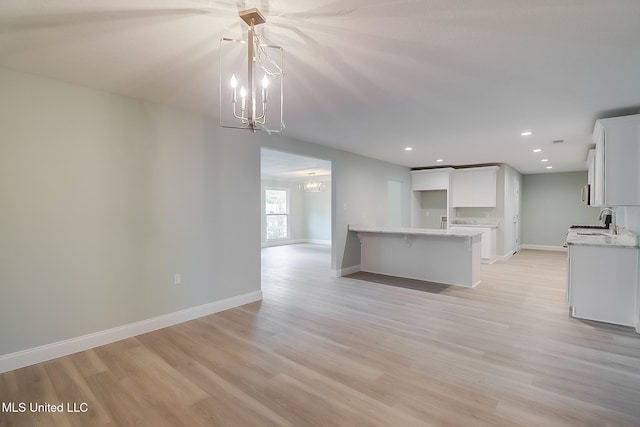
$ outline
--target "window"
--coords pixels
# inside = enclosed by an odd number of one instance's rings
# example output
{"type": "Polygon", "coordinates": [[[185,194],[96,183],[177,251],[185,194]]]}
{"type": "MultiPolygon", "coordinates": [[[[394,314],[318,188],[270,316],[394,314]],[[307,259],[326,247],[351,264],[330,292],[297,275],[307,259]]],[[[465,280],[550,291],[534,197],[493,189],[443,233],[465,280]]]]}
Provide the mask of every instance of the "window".
{"type": "Polygon", "coordinates": [[[289,237],[288,232],[288,191],[285,189],[265,189],[265,203],[266,225],[266,240],[282,239],[286,239],[289,237]]]}

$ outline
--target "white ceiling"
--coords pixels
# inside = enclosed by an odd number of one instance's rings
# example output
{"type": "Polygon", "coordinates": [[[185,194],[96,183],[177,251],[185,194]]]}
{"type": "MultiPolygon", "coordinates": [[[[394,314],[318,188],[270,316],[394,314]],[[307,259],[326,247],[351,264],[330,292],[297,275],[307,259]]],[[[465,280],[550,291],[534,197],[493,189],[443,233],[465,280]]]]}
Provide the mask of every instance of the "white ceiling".
{"type": "Polygon", "coordinates": [[[331,178],[331,162],[326,160],[309,157],[270,149],[261,148],[261,178],[266,179],[283,179],[292,181],[303,182],[311,179],[317,181],[328,182],[331,178]]]}
{"type": "Polygon", "coordinates": [[[219,108],[218,55],[220,37],[243,38],[246,28],[237,11],[257,6],[267,18],[267,24],[257,27],[266,41],[285,48],[285,134],[294,137],[413,167],[433,166],[440,157],[447,164],[507,163],[524,173],[546,172],[540,158],[549,158],[554,171],[582,170],[594,123],[596,118],[640,112],[640,1],[636,0],[355,0],[265,0],[257,1],[189,0],[1,0],[0,5],[0,66],[180,107],[217,117],[219,108]],[[520,137],[522,130],[533,130],[532,137],[520,137]],[[531,152],[537,147],[544,149],[539,155],[531,152]],[[403,150],[405,146],[415,147],[410,153],[403,150]]]}

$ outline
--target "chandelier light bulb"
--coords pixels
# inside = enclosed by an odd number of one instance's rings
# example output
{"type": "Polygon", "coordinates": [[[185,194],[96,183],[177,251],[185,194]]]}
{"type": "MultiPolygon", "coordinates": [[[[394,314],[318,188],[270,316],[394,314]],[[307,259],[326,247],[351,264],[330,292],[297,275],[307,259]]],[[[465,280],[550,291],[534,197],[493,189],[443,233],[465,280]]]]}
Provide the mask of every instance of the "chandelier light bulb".
{"type": "Polygon", "coordinates": [[[246,105],[246,94],[247,94],[246,90],[244,86],[242,86],[240,90],[241,100],[241,109],[244,110],[246,105]]]}
{"type": "Polygon", "coordinates": [[[264,106],[266,106],[267,99],[268,93],[268,89],[269,81],[266,75],[267,74],[265,74],[262,80],[262,101],[264,106]]]}
{"type": "Polygon", "coordinates": [[[237,87],[237,79],[235,75],[236,74],[232,74],[232,76],[230,82],[231,87],[234,89],[237,87]]]}

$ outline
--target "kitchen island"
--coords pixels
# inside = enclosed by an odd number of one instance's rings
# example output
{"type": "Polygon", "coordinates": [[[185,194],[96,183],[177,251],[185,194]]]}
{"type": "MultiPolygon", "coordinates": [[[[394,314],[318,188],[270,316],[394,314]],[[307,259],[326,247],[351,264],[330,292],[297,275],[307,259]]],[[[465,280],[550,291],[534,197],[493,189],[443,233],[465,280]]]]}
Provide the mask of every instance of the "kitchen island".
{"type": "Polygon", "coordinates": [[[470,230],[453,230],[379,227],[358,225],[349,225],[349,231],[357,233],[361,246],[361,271],[465,287],[475,287],[480,281],[481,259],[481,233],[470,230]]]}

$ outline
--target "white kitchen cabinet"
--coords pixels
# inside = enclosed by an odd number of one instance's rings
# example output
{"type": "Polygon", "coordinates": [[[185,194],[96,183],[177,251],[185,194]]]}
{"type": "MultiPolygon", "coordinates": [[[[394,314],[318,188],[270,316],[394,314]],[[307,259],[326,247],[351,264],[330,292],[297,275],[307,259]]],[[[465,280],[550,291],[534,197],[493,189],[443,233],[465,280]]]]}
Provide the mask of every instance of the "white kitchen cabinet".
{"type": "Polygon", "coordinates": [[[488,263],[493,263],[496,259],[496,255],[497,231],[495,227],[485,227],[477,226],[479,227],[459,226],[450,226],[449,229],[454,231],[459,230],[475,231],[481,234],[481,257],[483,262],[488,263]]]}
{"type": "Polygon", "coordinates": [[[452,186],[452,207],[496,207],[497,174],[498,166],[490,166],[492,167],[468,168],[470,169],[457,170],[453,173],[452,186]]]}
{"type": "Polygon", "coordinates": [[[473,175],[471,171],[457,171],[453,174],[452,185],[452,207],[472,206],[473,202],[473,175]]]}
{"type": "Polygon", "coordinates": [[[591,149],[588,153],[586,164],[588,171],[588,180],[587,182],[589,186],[589,205],[594,206],[595,204],[595,190],[596,186],[595,182],[596,158],[596,149],[591,149]]]}
{"type": "Polygon", "coordinates": [[[637,292],[638,248],[604,246],[574,245],[570,244],[568,248],[569,271],[568,284],[568,301],[573,317],[629,326],[635,326],[637,292]]]}
{"type": "Polygon", "coordinates": [[[443,190],[448,190],[450,186],[450,174],[453,169],[451,168],[443,168],[439,169],[432,169],[411,171],[412,179],[412,191],[418,191],[443,190]]]}
{"type": "Polygon", "coordinates": [[[596,144],[594,168],[594,206],[623,206],[640,205],[640,149],[640,115],[632,115],[607,119],[597,120],[592,139],[596,144]]]}

